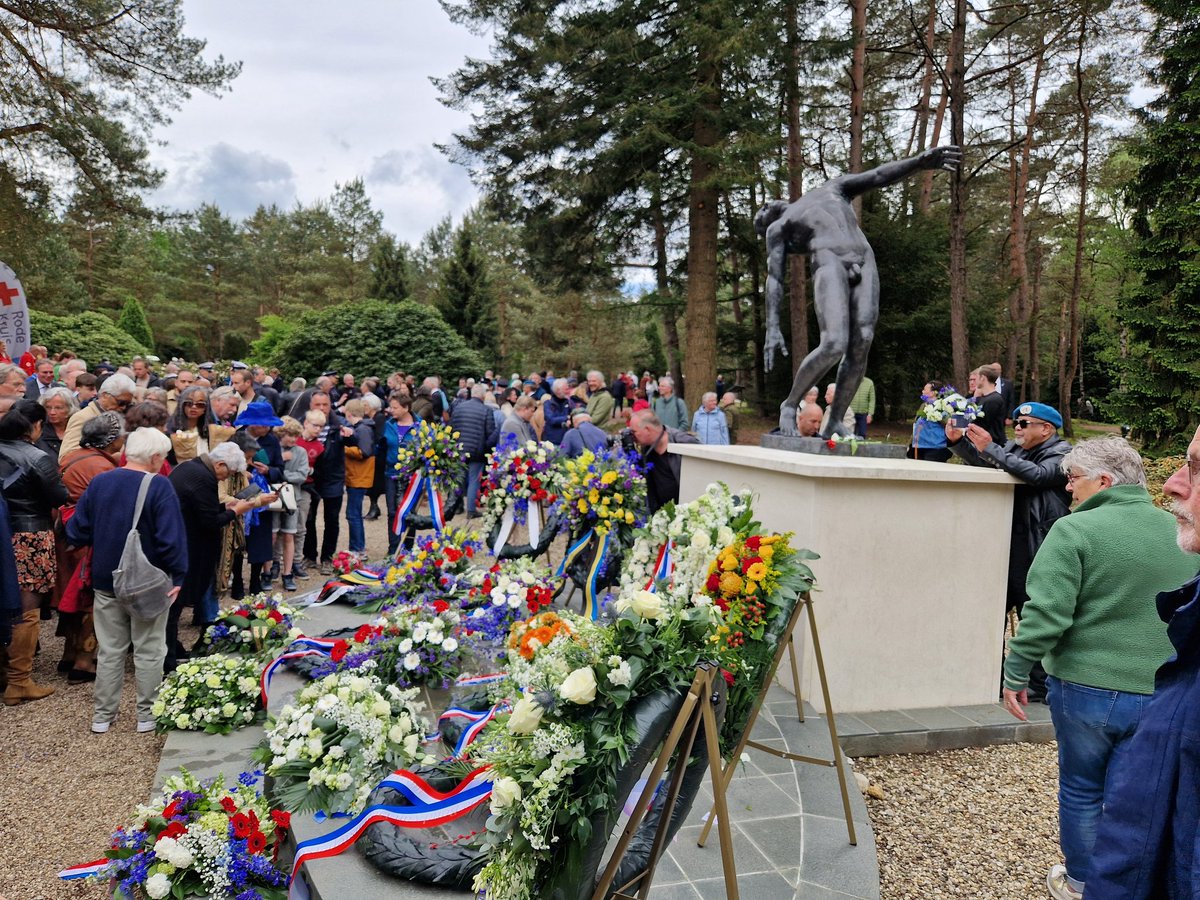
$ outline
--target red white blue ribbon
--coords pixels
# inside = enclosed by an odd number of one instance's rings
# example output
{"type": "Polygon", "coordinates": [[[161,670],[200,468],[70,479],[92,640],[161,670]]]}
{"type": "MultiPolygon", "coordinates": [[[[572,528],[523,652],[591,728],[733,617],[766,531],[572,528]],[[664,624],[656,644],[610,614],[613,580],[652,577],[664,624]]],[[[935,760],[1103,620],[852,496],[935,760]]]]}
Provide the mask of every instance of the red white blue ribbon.
{"type": "Polygon", "coordinates": [[[653,572],[645,588],[648,592],[655,592],[657,582],[668,578],[673,574],[674,564],[672,552],[673,544],[669,539],[662,546],[658,554],[653,572]]]}
{"type": "Polygon", "coordinates": [[[302,636],[288,645],[284,652],[269,663],[264,669],[260,677],[261,701],[264,709],[268,708],[268,691],[270,683],[279,668],[289,660],[315,655],[329,656],[336,641],[331,640],[312,638],[302,636]]]}
{"type": "Polygon", "coordinates": [[[400,501],[393,525],[393,534],[402,535],[404,531],[404,524],[407,517],[418,504],[421,493],[421,488],[426,480],[422,472],[416,472],[412,477],[400,501]]]}
{"type": "Polygon", "coordinates": [[[432,479],[426,479],[426,489],[430,512],[435,532],[440,535],[445,531],[445,520],[442,499],[436,490],[432,479]]]}
{"type": "Polygon", "coordinates": [[[58,877],[65,881],[80,880],[97,875],[114,860],[106,858],[100,860],[67,868],[58,872],[58,877]]]}
{"type": "Polygon", "coordinates": [[[470,676],[460,676],[455,681],[455,687],[474,686],[497,682],[507,678],[507,673],[491,673],[482,675],[470,676]]]}
{"type": "Polygon", "coordinates": [[[292,875],[294,883],[301,866],[314,860],[336,856],[352,846],[371,824],[386,822],[404,828],[430,828],[458,819],[488,800],[493,790],[486,767],[473,771],[454,791],[443,793],[435,790],[414,774],[400,769],[380,784],[393,787],[414,802],[411,806],[378,805],[370,807],[354,818],[328,834],[299,843],[296,848],[292,875]]]}
{"type": "Polygon", "coordinates": [[[506,701],[492,707],[485,711],[475,711],[454,707],[447,710],[439,717],[439,731],[443,721],[461,720],[467,723],[455,745],[452,758],[457,759],[462,758],[466,749],[478,736],[483,730],[497,715],[510,709],[510,705],[506,701]]]}

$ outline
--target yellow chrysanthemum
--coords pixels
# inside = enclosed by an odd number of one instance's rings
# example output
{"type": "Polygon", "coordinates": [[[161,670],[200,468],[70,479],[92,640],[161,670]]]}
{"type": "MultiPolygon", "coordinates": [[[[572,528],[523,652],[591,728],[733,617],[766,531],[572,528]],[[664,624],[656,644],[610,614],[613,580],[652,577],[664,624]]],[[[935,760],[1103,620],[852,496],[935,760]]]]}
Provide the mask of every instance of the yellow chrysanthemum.
{"type": "Polygon", "coordinates": [[[735,572],[726,571],[720,578],[720,589],[723,594],[731,595],[735,595],[741,592],[743,588],[743,579],[735,572]]]}
{"type": "Polygon", "coordinates": [[[763,563],[759,562],[751,564],[746,573],[747,577],[753,581],[760,582],[768,575],[768,569],[763,563]]]}

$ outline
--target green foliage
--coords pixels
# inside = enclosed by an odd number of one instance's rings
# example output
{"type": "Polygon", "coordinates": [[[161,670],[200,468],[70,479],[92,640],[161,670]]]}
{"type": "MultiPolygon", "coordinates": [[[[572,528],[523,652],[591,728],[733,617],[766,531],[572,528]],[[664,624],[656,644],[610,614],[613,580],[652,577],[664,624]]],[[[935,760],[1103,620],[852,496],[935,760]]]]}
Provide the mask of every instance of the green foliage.
{"type": "Polygon", "coordinates": [[[470,347],[480,352],[484,358],[493,359],[497,353],[497,338],[496,299],[490,283],[486,261],[475,245],[473,229],[469,222],[464,221],[455,235],[452,253],[445,267],[441,289],[436,305],[446,323],[458,333],[470,347]]]}
{"type": "Polygon", "coordinates": [[[275,357],[284,341],[294,332],[298,324],[297,320],[272,314],[268,314],[260,319],[259,324],[261,330],[259,338],[252,343],[250,353],[251,359],[260,364],[265,364],[275,357]]]}
{"type": "Polygon", "coordinates": [[[485,369],[483,362],[435,311],[410,301],[395,303],[377,299],[346,303],[304,314],[289,333],[281,338],[268,362],[290,375],[310,377],[330,368],[343,372],[385,374],[400,369],[423,376],[436,374],[452,380],[464,375],[477,375],[485,369]]]}
{"type": "Polygon", "coordinates": [[[376,245],[371,258],[371,285],[368,296],[377,299],[398,302],[409,298],[411,278],[408,261],[408,249],[403,243],[399,244],[389,236],[385,235],[376,245]]]}
{"type": "Polygon", "coordinates": [[[1200,29],[1194,27],[1200,14],[1200,3],[1186,0],[1152,0],[1147,5],[1159,15],[1154,44],[1162,55],[1156,77],[1165,92],[1151,105],[1154,114],[1137,149],[1143,163],[1128,192],[1135,205],[1134,227],[1138,240],[1133,261],[1143,280],[1120,299],[1119,315],[1129,332],[1130,344],[1123,370],[1125,388],[1120,399],[1122,410],[1149,453],[1157,454],[1186,446],[1200,422],[1200,333],[1195,326],[1200,317],[1200,267],[1197,263],[1200,228],[1195,199],[1200,193],[1200,159],[1195,152],[1200,96],[1195,87],[1200,77],[1200,29]]]}
{"type": "Polygon", "coordinates": [[[127,297],[117,322],[118,327],[144,346],[153,348],[154,344],[153,335],[145,313],[137,298],[131,295],[127,297]]]}
{"type": "Polygon", "coordinates": [[[51,354],[69,349],[92,366],[105,359],[117,364],[127,363],[133,356],[150,354],[151,347],[140,343],[101,313],[85,312],[68,316],[55,316],[35,310],[29,311],[33,341],[46,346],[51,354]]]}

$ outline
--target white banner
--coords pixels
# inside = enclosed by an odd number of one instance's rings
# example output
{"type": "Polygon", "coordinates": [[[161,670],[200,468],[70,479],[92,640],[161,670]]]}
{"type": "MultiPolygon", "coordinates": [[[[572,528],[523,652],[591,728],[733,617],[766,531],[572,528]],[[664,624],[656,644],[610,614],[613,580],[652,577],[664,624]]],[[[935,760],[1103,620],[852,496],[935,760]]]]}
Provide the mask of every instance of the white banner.
{"type": "Polygon", "coordinates": [[[22,287],[14,271],[4,263],[0,261],[0,346],[6,349],[9,357],[15,362],[28,350],[31,342],[27,300],[22,287]]]}

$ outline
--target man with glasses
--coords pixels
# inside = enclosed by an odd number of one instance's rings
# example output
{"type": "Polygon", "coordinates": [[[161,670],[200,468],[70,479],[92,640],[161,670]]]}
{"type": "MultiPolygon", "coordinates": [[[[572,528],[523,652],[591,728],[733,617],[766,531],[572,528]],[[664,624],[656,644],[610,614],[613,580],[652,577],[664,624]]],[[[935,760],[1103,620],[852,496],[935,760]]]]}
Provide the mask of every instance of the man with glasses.
{"type": "MultiPolygon", "coordinates": [[[[1015,489],[1011,527],[1005,614],[1014,610],[1019,614],[1026,601],[1026,578],[1031,564],[1045,536],[1055,521],[1069,513],[1071,496],[1066,489],[1066,475],[1061,468],[1062,460],[1072,446],[1056,433],[1063,421],[1059,412],[1047,404],[1026,402],[1013,411],[1016,438],[1001,447],[986,429],[973,423],[964,430],[946,426],[948,448],[969,465],[995,467],[1022,481],[1015,489]]],[[[1044,699],[1044,676],[1039,665],[1031,675],[1030,697],[1039,701],[1044,699]]]]}
{"type": "Polygon", "coordinates": [[[84,424],[104,412],[115,412],[124,419],[124,414],[132,403],[137,386],[130,377],[120,374],[110,374],[101,384],[96,398],[70,417],[59,452],[60,462],[70,453],[79,448],[79,443],[84,424]]]}
{"type": "Polygon", "coordinates": [[[177,408],[178,398],[187,388],[193,386],[196,382],[196,375],[188,369],[182,369],[176,374],[173,388],[168,392],[167,401],[168,411],[173,414],[177,408]]]}

